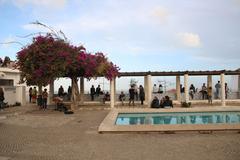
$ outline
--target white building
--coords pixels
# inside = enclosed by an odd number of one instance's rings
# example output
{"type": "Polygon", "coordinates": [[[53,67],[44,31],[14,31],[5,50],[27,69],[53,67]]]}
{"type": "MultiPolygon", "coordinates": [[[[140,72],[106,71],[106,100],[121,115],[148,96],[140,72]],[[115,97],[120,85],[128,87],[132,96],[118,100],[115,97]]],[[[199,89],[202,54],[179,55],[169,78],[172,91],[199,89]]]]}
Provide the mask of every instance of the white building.
{"type": "Polygon", "coordinates": [[[17,103],[15,102],[20,102],[22,106],[26,104],[26,84],[19,84],[20,78],[20,72],[19,70],[5,67],[0,67],[0,87],[2,87],[4,91],[5,99],[4,101],[8,103],[9,105],[13,105],[17,103]]]}

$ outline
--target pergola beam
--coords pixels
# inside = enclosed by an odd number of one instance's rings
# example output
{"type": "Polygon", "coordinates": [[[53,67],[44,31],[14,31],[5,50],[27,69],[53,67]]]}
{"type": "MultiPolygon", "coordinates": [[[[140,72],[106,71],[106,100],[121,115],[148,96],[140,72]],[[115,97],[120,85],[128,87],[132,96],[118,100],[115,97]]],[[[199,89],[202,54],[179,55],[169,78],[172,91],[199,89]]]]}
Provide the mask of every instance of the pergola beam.
{"type": "Polygon", "coordinates": [[[188,74],[190,76],[198,76],[215,75],[219,75],[223,73],[226,75],[240,75],[240,71],[238,70],[233,70],[235,71],[229,70],[215,70],[211,71],[178,71],[162,72],[149,72],[151,71],[145,72],[120,72],[119,76],[121,77],[134,76],[145,76],[149,75],[154,76],[184,76],[184,74],[188,74]]]}

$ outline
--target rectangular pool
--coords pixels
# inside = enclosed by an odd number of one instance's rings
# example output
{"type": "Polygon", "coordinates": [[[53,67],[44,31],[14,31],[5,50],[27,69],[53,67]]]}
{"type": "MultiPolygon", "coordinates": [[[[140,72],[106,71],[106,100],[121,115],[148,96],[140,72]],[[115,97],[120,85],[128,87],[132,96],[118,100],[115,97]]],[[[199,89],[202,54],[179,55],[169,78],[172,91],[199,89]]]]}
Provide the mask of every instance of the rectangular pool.
{"type": "Polygon", "coordinates": [[[166,125],[197,124],[240,124],[240,112],[233,112],[235,111],[230,112],[226,112],[222,111],[223,112],[175,112],[169,113],[165,112],[157,113],[119,113],[116,120],[115,124],[118,125],[166,125]]]}
{"type": "Polygon", "coordinates": [[[212,107],[180,108],[162,109],[140,108],[112,109],[109,113],[104,119],[100,125],[98,129],[99,133],[104,133],[141,132],[160,132],[160,133],[168,131],[178,132],[193,131],[235,131],[240,132],[240,106],[229,106],[227,107],[212,107]]]}

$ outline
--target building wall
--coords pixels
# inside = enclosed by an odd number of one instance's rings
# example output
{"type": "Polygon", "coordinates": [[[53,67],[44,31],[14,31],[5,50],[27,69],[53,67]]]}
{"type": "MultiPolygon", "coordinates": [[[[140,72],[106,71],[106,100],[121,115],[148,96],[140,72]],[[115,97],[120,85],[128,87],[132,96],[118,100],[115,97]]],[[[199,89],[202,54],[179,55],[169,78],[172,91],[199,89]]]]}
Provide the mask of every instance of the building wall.
{"type": "Polygon", "coordinates": [[[9,105],[13,105],[17,102],[19,102],[23,105],[27,104],[26,103],[26,84],[19,84],[20,78],[20,71],[15,69],[8,68],[2,67],[0,67],[0,79],[13,80],[13,85],[4,85],[0,86],[1,87],[4,89],[5,98],[5,102],[8,102],[9,105]]]}

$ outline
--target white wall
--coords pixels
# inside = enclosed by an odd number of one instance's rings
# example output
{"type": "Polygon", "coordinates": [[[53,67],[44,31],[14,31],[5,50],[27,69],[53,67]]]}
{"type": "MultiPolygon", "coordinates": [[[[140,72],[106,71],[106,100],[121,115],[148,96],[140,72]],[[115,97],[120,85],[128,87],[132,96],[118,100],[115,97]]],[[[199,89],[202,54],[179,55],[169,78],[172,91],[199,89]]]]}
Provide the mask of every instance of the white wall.
{"type": "Polygon", "coordinates": [[[13,86],[0,86],[1,87],[4,89],[4,94],[5,98],[4,102],[8,102],[9,105],[13,105],[17,102],[19,102],[23,105],[27,104],[26,103],[26,84],[19,84],[20,78],[20,74],[19,70],[9,68],[1,67],[0,68],[0,72],[5,74],[0,76],[0,79],[6,79],[13,80],[13,86]]]}

